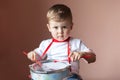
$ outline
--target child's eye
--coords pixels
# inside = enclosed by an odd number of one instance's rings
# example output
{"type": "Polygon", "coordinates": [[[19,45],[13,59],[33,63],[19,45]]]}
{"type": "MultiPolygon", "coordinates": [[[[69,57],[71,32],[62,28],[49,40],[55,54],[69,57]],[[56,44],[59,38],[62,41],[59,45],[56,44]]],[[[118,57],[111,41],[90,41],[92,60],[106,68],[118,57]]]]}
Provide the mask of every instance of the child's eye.
{"type": "Polygon", "coordinates": [[[58,29],[58,27],[56,26],[53,28],[58,29]]]}
{"type": "Polygon", "coordinates": [[[63,26],[63,28],[68,28],[65,26],[63,26]]]}

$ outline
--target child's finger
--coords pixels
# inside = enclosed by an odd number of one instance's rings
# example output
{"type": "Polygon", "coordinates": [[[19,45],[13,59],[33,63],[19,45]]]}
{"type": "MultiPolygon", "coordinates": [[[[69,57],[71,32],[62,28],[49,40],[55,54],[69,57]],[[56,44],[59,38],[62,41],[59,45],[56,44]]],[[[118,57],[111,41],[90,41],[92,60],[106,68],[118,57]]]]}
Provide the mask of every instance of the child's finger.
{"type": "Polygon", "coordinates": [[[36,61],[36,54],[34,53],[32,53],[32,61],[36,61]]]}
{"type": "Polygon", "coordinates": [[[73,60],[73,57],[70,57],[70,59],[73,63],[74,58],[73,60]]]}
{"type": "Polygon", "coordinates": [[[75,61],[80,59],[81,55],[80,53],[76,52],[72,52],[70,55],[71,61],[75,61]]]}
{"type": "Polygon", "coordinates": [[[32,60],[30,61],[35,61],[35,53],[32,51],[27,54],[28,59],[32,60]]]}
{"type": "Polygon", "coordinates": [[[69,55],[70,58],[73,54],[73,53],[72,51],[69,55]]]}
{"type": "Polygon", "coordinates": [[[74,52],[74,61],[78,60],[79,54],[78,52],[74,52]]]}
{"type": "Polygon", "coordinates": [[[77,59],[76,57],[76,60],[80,60],[82,53],[78,52],[76,54],[77,59]]]}
{"type": "Polygon", "coordinates": [[[75,55],[74,57],[74,52],[72,52],[72,54],[71,52],[69,56],[72,62],[73,60],[74,62],[75,55]]]}
{"type": "Polygon", "coordinates": [[[81,53],[78,57],[78,59],[79,61],[81,57],[81,53]]]}

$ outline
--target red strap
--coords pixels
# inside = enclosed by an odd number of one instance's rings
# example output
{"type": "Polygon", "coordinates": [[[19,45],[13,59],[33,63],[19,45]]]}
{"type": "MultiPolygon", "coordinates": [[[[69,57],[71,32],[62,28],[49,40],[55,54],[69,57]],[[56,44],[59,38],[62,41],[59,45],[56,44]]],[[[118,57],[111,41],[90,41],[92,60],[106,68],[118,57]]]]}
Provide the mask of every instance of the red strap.
{"type": "Polygon", "coordinates": [[[53,38],[52,41],[48,46],[43,53],[41,57],[45,57],[44,56],[52,44],[53,42],[53,38]]]}
{"type": "Polygon", "coordinates": [[[68,40],[68,60],[69,64],[71,61],[70,56],[69,58],[70,52],[70,44],[68,40]]]}
{"type": "Polygon", "coordinates": [[[70,60],[71,61],[69,56],[70,54],[70,50],[69,39],[71,38],[69,38],[64,41],[58,41],[54,39],[52,39],[52,41],[48,46],[43,53],[41,57],[45,57],[44,56],[54,41],[55,42],[63,42],[67,41],[68,43],[67,50],[68,48],[68,61],[70,64],[70,60]]]}

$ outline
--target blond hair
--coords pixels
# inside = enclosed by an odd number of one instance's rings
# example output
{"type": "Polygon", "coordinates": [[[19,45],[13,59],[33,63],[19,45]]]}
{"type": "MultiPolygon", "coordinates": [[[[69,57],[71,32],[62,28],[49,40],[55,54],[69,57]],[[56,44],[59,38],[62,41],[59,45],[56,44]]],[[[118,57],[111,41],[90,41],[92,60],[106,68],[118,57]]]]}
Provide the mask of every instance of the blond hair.
{"type": "Polygon", "coordinates": [[[49,9],[47,15],[47,17],[48,21],[53,20],[57,21],[61,21],[67,19],[71,21],[72,23],[72,14],[70,8],[65,5],[61,4],[57,4],[55,5],[54,5],[50,8],[49,9]]]}

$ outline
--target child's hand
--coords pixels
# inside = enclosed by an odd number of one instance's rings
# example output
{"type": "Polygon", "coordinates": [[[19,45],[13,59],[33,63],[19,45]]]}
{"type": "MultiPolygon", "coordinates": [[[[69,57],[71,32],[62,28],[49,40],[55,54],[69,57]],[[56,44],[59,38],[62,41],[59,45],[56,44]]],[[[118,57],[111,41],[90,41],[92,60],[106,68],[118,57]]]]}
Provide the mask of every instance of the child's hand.
{"type": "Polygon", "coordinates": [[[72,61],[76,61],[81,59],[79,58],[83,58],[89,63],[91,63],[96,61],[96,55],[91,51],[87,52],[72,52],[69,56],[71,60],[72,61]]]}
{"type": "Polygon", "coordinates": [[[27,55],[28,59],[30,59],[32,61],[36,61],[36,53],[33,51],[29,52],[27,55]]]}
{"type": "Polygon", "coordinates": [[[71,61],[75,61],[80,60],[81,57],[83,56],[84,52],[72,52],[72,54],[71,52],[69,56],[71,60],[71,61]]]}

